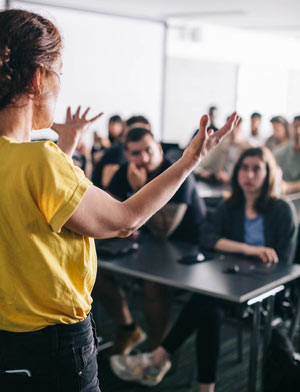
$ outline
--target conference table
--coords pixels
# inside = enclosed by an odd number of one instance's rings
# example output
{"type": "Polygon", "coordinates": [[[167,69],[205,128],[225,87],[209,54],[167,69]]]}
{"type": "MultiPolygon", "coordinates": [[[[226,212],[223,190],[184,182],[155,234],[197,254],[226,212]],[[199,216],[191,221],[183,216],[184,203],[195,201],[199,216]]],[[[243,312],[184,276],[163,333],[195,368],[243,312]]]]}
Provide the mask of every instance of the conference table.
{"type": "MultiPolygon", "coordinates": [[[[300,265],[265,264],[253,258],[247,258],[230,254],[225,255],[220,253],[206,254],[206,260],[189,265],[183,264],[184,256],[199,254],[198,247],[185,242],[166,240],[156,240],[147,235],[142,234],[131,252],[123,255],[116,254],[112,257],[99,257],[99,266],[104,269],[152,281],[198,293],[212,297],[241,306],[245,305],[253,307],[253,314],[251,336],[248,385],[248,392],[256,392],[258,359],[258,348],[260,340],[260,333],[262,305],[265,300],[268,315],[264,331],[265,346],[270,341],[271,323],[274,305],[274,299],[277,293],[284,289],[284,285],[300,277],[300,265]]],[[[122,240],[128,246],[128,239],[123,240],[117,239],[119,247],[122,240]]],[[[299,314],[300,300],[297,307],[299,314]]]]}

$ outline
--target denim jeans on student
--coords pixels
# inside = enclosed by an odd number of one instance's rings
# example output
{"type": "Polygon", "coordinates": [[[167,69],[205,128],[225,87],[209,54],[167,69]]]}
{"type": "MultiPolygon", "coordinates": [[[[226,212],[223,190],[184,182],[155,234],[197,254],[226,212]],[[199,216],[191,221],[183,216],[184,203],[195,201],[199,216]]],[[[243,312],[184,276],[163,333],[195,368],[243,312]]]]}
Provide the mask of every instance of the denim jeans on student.
{"type": "Polygon", "coordinates": [[[76,324],[59,324],[47,327],[39,331],[24,333],[14,333],[0,330],[0,392],[25,392],[100,392],[98,377],[96,334],[92,318],[90,314],[85,320],[76,324]]]}

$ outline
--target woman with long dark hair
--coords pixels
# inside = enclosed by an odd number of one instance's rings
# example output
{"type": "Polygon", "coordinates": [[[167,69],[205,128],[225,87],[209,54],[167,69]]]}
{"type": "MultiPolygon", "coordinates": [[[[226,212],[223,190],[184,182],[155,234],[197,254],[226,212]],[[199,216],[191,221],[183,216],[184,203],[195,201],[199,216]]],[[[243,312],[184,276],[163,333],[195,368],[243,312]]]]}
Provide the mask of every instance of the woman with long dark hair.
{"type": "MultiPolygon", "coordinates": [[[[265,147],[245,150],[240,156],[234,167],[232,178],[232,196],[222,203],[204,226],[201,235],[201,247],[205,249],[255,256],[263,262],[274,263],[291,263],[295,252],[297,233],[297,218],[295,212],[289,203],[275,196],[275,177],[276,163],[270,151],[265,147]]],[[[111,358],[112,368],[117,375],[125,380],[133,380],[146,385],[155,385],[160,382],[171,365],[169,358],[193,332],[197,331],[196,347],[198,370],[199,392],[213,392],[215,388],[217,361],[220,347],[220,330],[221,322],[224,317],[225,307],[216,299],[210,298],[203,295],[194,294],[190,300],[184,307],[178,319],[168,335],[159,347],[152,352],[131,357],[117,356],[111,358]]]]}
{"type": "Polygon", "coordinates": [[[41,16],[27,11],[14,9],[0,12],[0,234],[0,391],[77,391],[94,392],[99,391],[95,338],[90,313],[92,300],[91,293],[96,278],[97,260],[93,238],[104,238],[128,235],[141,226],[170,199],[205,154],[217,144],[234,126],[238,119],[235,113],[222,129],[213,135],[207,133],[208,116],[202,116],[198,133],[184,153],[181,159],[125,202],[119,202],[93,185],[79,168],[74,166],[71,157],[83,132],[100,114],[88,121],[86,110],[81,116],[80,107],[74,115],[68,110],[66,124],[53,126],[59,135],[57,145],[49,141],[39,142],[30,142],[31,131],[52,126],[56,103],[60,88],[61,60],[61,37],[53,23],[41,16]]]}

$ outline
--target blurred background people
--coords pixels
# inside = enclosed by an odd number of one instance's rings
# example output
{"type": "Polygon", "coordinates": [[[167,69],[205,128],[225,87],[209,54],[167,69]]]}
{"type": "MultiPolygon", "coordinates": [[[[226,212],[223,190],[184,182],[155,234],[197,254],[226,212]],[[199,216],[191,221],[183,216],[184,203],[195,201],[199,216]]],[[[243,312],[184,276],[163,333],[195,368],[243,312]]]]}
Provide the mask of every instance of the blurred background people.
{"type": "Polygon", "coordinates": [[[293,121],[292,128],[292,137],[290,142],[278,146],[274,151],[274,155],[278,164],[282,171],[282,175],[283,179],[282,184],[282,194],[289,194],[293,193],[300,192],[300,116],[296,116],[293,121]]]}
{"type": "Polygon", "coordinates": [[[108,123],[108,137],[102,137],[98,135],[97,131],[94,132],[94,141],[91,153],[92,157],[94,167],[100,160],[103,156],[106,150],[112,146],[112,144],[120,140],[122,137],[124,129],[124,124],[122,118],[117,114],[110,117],[108,123]]]}
{"type": "Polygon", "coordinates": [[[250,145],[247,141],[243,139],[241,127],[242,123],[241,117],[234,131],[216,147],[217,148],[204,158],[194,172],[197,178],[214,182],[218,182],[224,184],[228,184],[230,181],[232,170],[236,160],[242,151],[250,147],[250,145]]]}
{"type": "Polygon", "coordinates": [[[261,128],[262,115],[257,112],[255,112],[251,114],[250,121],[250,135],[248,139],[247,139],[251,146],[256,147],[258,147],[264,145],[264,139],[261,128]]]}
{"type": "Polygon", "coordinates": [[[272,151],[279,145],[286,143],[290,140],[289,126],[288,122],[284,117],[280,116],[274,116],[270,121],[272,125],[273,134],[267,139],[265,145],[272,151]]]}
{"type": "Polygon", "coordinates": [[[214,129],[216,131],[218,128],[216,124],[218,110],[216,106],[212,106],[208,108],[208,113],[210,120],[209,128],[212,129],[214,129]]]}

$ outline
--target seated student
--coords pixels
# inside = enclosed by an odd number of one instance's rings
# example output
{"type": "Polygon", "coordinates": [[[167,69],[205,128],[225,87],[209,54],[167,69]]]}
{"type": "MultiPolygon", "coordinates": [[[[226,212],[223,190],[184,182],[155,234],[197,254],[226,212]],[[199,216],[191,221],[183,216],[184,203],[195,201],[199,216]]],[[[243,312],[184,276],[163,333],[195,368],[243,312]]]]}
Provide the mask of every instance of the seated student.
{"type": "Polygon", "coordinates": [[[272,152],[278,146],[288,142],[290,138],[289,130],[289,126],[288,122],[284,117],[280,116],[274,116],[270,121],[272,125],[273,133],[266,141],[265,146],[269,148],[272,152]]]}
{"type": "MultiPolygon", "coordinates": [[[[171,162],[163,156],[161,145],[155,141],[151,132],[142,128],[135,128],[128,133],[125,143],[126,153],[129,162],[122,166],[111,181],[108,191],[122,201],[128,198],[152,179],[157,176],[171,166],[171,162]]],[[[146,224],[147,228],[153,236],[160,238],[166,237],[197,243],[200,233],[200,228],[204,220],[205,212],[205,203],[198,197],[193,176],[189,176],[167,205],[155,214],[146,224]]],[[[102,269],[98,275],[95,287],[95,293],[103,303],[117,325],[117,335],[115,343],[109,354],[127,353],[146,337],[138,325],[133,322],[124,294],[113,278],[113,274],[102,269]]],[[[145,281],[144,286],[144,305],[149,333],[149,345],[151,349],[157,347],[169,329],[169,314],[168,291],[166,287],[156,283],[145,281]]]]}
{"type": "Polygon", "coordinates": [[[97,134],[97,132],[94,132],[94,141],[91,153],[92,155],[93,165],[97,164],[103,156],[106,150],[111,147],[112,144],[120,140],[121,140],[123,133],[124,129],[124,125],[122,120],[119,115],[114,115],[109,118],[108,125],[108,137],[102,137],[97,134]]]}
{"type": "MultiPolygon", "coordinates": [[[[263,147],[248,149],[242,153],[235,166],[232,178],[232,194],[230,198],[222,203],[202,228],[200,240],[201,246],[208,249],[254,256],[263,263],[291,263],[294,255],[297,233],[295,212],[287,202],[274,196],[274,180],[276,163],[269,150],[263,147]]],[[[149,385],[156,385],[163,377],[170,367],[170,355],[176,351],[192,332],[197,331],[196,349],[198,364],[198,380],[200,384],[199,391],[204,392],[213,392],[215,387],[217,362],[220,345],[220,330],[221,322],[224,317],[225,306],[218,300],[195,293],[184,308],[175,324],[160,346],[151,353],[141,354],[134,356],[115,356],[111,358],[112,368],[117,375],[123,379],[126,372],[126,379],[149,385]]]]}
{"type": "MultiPolygon", "coordinates": [[[[209,121],[210,119],[209,124],[207,130],[208,131],[213,130],[213,132],[215,132],[219,129],[218,128],[215,123],[217,115],[217,108],[218,107],[212,106],[208,108],[209,121]]],[[[199,129],[196,129],[193,134],[192,138],[190,139],[193,139],[198,132],[199,129]]]]}
{"type": "Polygon", "coordinates": [[[259,112],[255,112],[251,114],[250,121],[250,135],[247,140],[249,140],[248,141],[252,147],[257,147],[265,145],[263,135],[261,128],[262,116],[259,112]]]}
{"type": "Polygon", "coordinates": [[[137,116],[133,116],[128,119],[125,124],[124,130],[122,134],[122,138],[117,140],[112,145],[106,152],[102,158],[98,163],[95,168],[93,172],[92,178],[92,182],[99,188],[106,189],[114,175],[118,170],[122,164],[126,163],[126,159],[123,141],[130,129],[137,127],[145,128],[150,130],[151,126],[148,120],[143,116],[139,115],[137,116]]]}
{"type": "Polygon", "coordinates": [[[282,171],[282,175],[283,179],[282,184],[282,194],[289,194],[293,193],[300,192],[300,116],[296,116],[293,121],[292,134],[292,141],[283,145],[278,146],[274,151],[274,155],[278,164],[282,171]]]}
{"type": "Polygon", "coordinates": [[[216,124],[217,115],[218,109],[216,106],[210,106],[208,110],[208,114],[210,119],[210,122],[209,127],[214,128],[217,130],[218,128],[216,124]]]}
{"type": "Polygon", "coordinates": [[[238,124],[233,132],[229,136],[225,141],[225,138],[221,144],[213,151],[204,158],[194,172],[197,178],[207,180],[211,180],[226,184],[230,182],[231,175],[234,164],[240,153],[245,149],[250,147],[250,144],[241,137],[241,128],[242,120],[240,117],[238,124]]]}

